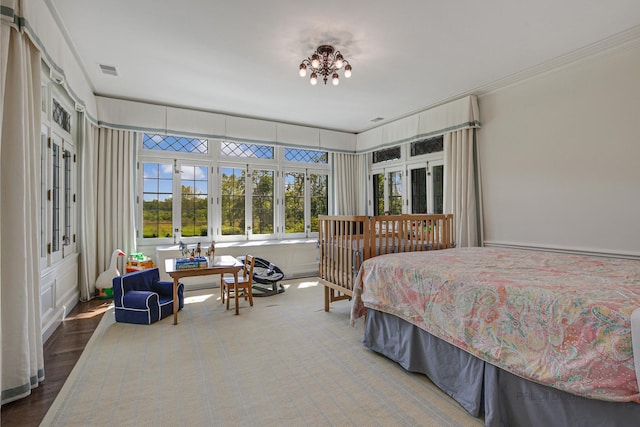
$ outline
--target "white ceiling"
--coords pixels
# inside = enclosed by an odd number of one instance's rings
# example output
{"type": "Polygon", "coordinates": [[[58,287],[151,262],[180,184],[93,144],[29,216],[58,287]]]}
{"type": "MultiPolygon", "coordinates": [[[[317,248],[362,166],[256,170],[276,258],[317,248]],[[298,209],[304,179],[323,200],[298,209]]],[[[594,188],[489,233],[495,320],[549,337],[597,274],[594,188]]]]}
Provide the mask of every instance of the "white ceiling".
{"type": "Polygon", "coordinates": [[[46,0],[68,39],[96,95],[161,104],[358,133],[378,125],[370,120],[377,117],[390,121],[467,94],[476,93],[557,62],[561,58],[584,51],[606,39],[615,40],[640,31],[640,0],[327,0],[179,0],[46,0]],[[333,44],[352,64],[353,76],[337,85],[312,85],[298,74],[299,63],[322,44],[333,44]],[[119,76],[104,75],[98,64],[116,66],[119,76]]]}

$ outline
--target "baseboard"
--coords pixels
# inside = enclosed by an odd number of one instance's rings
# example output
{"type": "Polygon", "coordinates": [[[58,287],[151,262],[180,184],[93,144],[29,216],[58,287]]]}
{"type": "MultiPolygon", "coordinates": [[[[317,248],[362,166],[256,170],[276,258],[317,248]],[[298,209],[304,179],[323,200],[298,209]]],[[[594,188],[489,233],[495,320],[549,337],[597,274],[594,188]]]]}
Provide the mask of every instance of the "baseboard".
{"type": "Polygon", "coordinates": [[[66,317],[71,311],[77,305],[79,301],[79,292],[75,290],[69,293],[69,294],[60,306],[60,307],[51,320],[42,326],[42,340],[44,344],[47,341],[66,317]]]}

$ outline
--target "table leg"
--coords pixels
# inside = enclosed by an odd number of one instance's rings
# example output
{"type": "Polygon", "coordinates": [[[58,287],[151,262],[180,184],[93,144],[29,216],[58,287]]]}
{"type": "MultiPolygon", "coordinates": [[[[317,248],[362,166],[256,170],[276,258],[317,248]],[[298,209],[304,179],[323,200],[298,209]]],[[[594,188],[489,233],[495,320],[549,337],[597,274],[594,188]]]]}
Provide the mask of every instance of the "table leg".
{"type": "Polygon", "coordinates": [[[174,278],[173,283],[173,309],[174,321],[174,325],[177,325],[179,303],[178,298],[178,291],[177,293],[178,285],[178,278],[174,278]]]}

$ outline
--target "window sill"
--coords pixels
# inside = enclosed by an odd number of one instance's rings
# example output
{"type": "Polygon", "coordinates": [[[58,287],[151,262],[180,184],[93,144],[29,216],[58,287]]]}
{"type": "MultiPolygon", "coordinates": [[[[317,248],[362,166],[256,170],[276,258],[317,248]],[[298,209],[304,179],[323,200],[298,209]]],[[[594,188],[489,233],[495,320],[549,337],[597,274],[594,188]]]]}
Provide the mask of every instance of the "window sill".
{"type": "MultiPolygon", "coordinates": [[[[304,239],[294,239],[272,240],[224,242],[216,243],[215,245],[216,249],[223,248],[259,247],[266,246],[286,245],[307,244],[317,244],[317,238],[306,238],[304,239]]],[[[166,251],[176,251],[179,249],[179,245],[173,245],[169,246],[159,246],[155,249],[159,252],[166,251]]],[[[189,244],[186,246],[190,249],[195,249],[197,244],[189,244]]],[[[202,249],[208,248],[208,244],[203,244],[202,249]]]]}

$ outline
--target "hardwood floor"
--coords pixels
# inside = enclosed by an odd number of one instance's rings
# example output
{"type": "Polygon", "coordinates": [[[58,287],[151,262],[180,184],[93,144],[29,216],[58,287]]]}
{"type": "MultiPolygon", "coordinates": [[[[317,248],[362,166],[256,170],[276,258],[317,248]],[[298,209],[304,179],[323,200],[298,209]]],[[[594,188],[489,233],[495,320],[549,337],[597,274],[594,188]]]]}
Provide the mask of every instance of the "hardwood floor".
{"type": "Polygon", "coordinates": [[[82,352],[106,310],[113,301],[101,299],[94,299],[88,302],[79,302],[63,322],[54,332],[44,345],[44,358],[45,380],[36,388],[32,390],[32,394],[26,398],[1,406],[1,426],[38,426],[44,417],[80,356],[82,352]]]}

